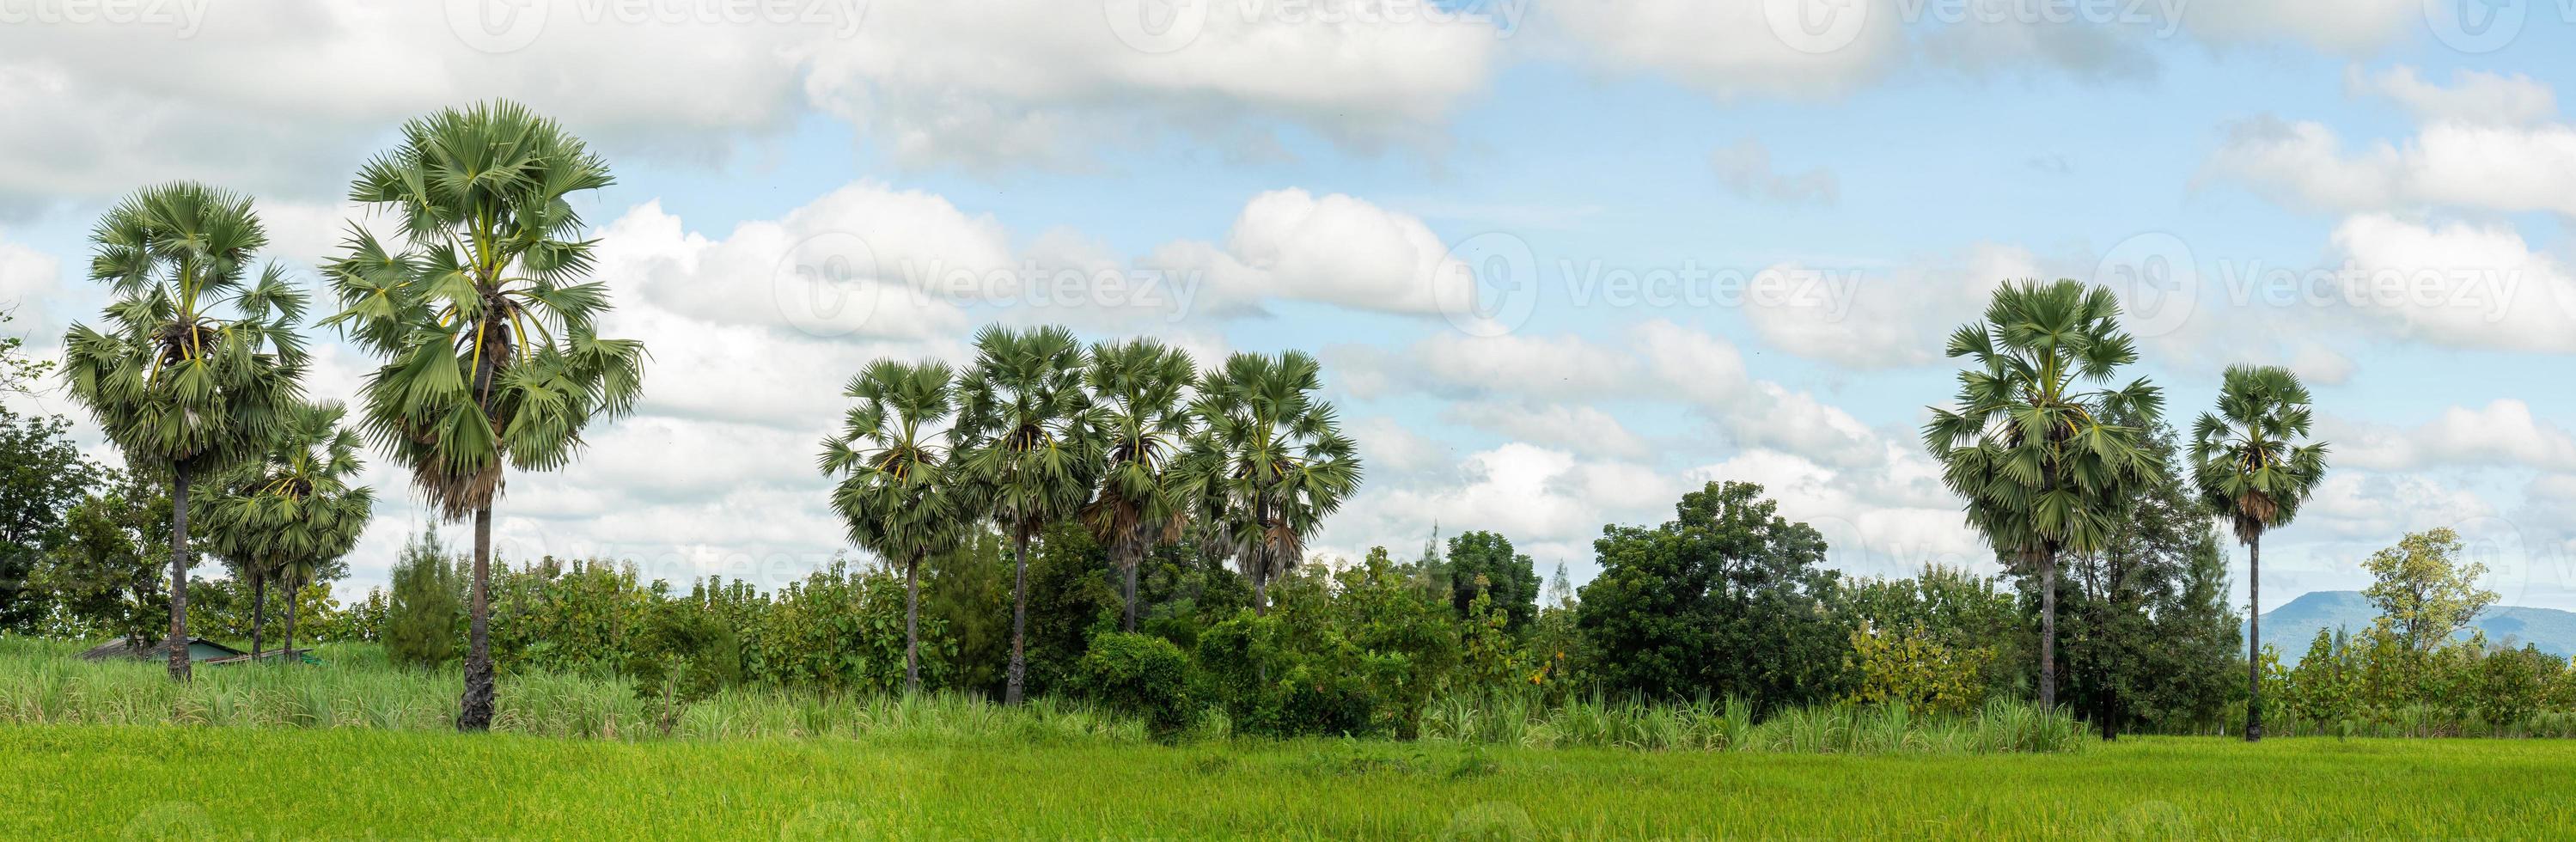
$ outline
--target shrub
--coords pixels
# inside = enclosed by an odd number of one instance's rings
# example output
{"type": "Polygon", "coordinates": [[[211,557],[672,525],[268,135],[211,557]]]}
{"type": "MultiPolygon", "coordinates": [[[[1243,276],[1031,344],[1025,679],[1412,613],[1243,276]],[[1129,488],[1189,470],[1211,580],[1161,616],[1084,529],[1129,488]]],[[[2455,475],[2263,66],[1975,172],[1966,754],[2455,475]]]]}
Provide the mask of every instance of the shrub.
{"type": "Polygon", "coordinates": [[[1172,734],[1189,724],[1191,711],[1187,691],[1188,659],[1178,646],[1163,638],[1140,634],[1109,632],[1094,637],[1087,652],[1076,662],[1067,683],[1072,695],[1119,713],[1143,717],[1158,734],[1172,734]]]}
{"type": "Polygon", "coordinates": [[[455,561],[433,532],[425,531],[406,544],[392,573],[392,592],[384,632],[387,655],[393,663],[417,666],[437,666],[459,655],[457,627],[463,616],[464,585],[455,561]]]}

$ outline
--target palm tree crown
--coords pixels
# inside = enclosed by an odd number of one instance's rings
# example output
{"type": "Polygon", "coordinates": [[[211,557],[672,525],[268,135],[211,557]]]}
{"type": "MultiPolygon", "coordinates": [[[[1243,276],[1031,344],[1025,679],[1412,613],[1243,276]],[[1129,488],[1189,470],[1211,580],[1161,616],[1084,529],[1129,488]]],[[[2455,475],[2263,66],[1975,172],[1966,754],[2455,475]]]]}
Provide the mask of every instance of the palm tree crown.
{"type": "Polygon", "coordinates": [[[1276,356],[1242,353],[1231,355],[1221,369],[1204,376],[1193,412],[1204,424],[1184,460],[1185,493],[1204,511],[1219,518],[1238,563],[1254,581],[1256,610],[1266,610],[1267,579],[1297,563],[1307,537],[1356,490],[1363,472],[1354,444],[1340,432],[1333,406],[1315,395],[1321,389],[1320,366],[1312,356],[1292,350],[1276,356]]]}
{"type": "Polygon", "coordinates": [[[1134,630],[1136,607],[1136,572],[1142,556],[1157,542],[1178,540],[1188,515],[1173,468],[1193,423],[1186,395],[1196,381],[1195,363],[1186,352],[1147,338],[1094,346],[1085,379],[1098,404],[1099,439],[1106,443],[1106,463],[1095,499],[1085,511],[1086,522],[1108,547],[1125,576],[1125,630],[1134,630]]]}
{"type": "Polygon", "coordinates": [[[203,525],[211,551],[227,560],[255,586],[255,594],[264,596],[266,580],[275,579],[286,583],[291,607],[295,591],[353,548],[372,514],[373,488],[350,485],[362,467],[359,435],[340,424],[346,410],[339,402],[298,405],[263,457],[237,465],[219,476],[217,493],[196,499],[192,517],[203,525]]]}
{"type": "Polygon", "coordinates": [[[2328,445],[2318,442],[2300,444],[2310,433],[2313,420],[2308,391],[2295,375],[2282,367],[2238,365],[2226,369],[2216,413],[2202,413],[2195,425],[2191,454],[2195,480],[2205,502],[2230,523],[2239,539],[2250,543],[2267,529],[2288,524],[2324,477],[2328,445]]]}
{"type": "Polygon", "coordinates": [[[345,310],[328,320],[385,361],[362,389],[364,426],[369,438],[404,463],[426,495],[448,518],[460,518],[498,498],[504,464],[526,470],[555,470],[573,459],[587,424],[628,414],[640,395],[643,348],[638,341],[598,338],[595,321],[609,309],[606,283],[581,280],[591,267],[594,241],[578,239],[584,224],[566,197],[613,182],[603,162],[560,126],[513,103],[497,102],[444,111],[405,124],[402,144],[367,163],[352,184],[351,201],[393,211],[403,236],[399,252],[362,227],[352,226],[345,256],[327,266],[345,310]]]}

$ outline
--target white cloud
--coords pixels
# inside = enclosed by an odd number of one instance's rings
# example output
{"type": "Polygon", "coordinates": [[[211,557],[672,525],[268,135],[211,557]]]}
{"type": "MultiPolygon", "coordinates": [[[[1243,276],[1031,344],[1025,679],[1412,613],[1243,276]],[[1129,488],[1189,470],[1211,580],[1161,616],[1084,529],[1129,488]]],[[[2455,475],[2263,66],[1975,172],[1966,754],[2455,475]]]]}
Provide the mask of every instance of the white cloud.
{"type": "Polygon", "coordinates": [[[1181,241],[1159,248],[1142,263],[1204,282],[1212,310],[1253,311],[1264,298],[1314,301],[1389,313],[1435,315],[1473,299],[1476,276],[1449,254],[1449,246],[1416,217],[1343,194],[1314,195],[1300,188],[1264,192],[1249,200],[1230,228],[1222,249],[1205,243],[1181,241]]]}
{"type": "Polygon", "coordinates": [[[1765,342],[1791,353],[1859,369],[1919,366],[1939,361],[1949,331],[1979,315],[1994,289],[2007,281],[2044,277],[2038,259],[2025,248],[1980,242],[1955,259],[1885,271],[1855,271],[1846,300],[1822,300],[1814,306],[1770,306],[1746,308],[1745,315],[1765,342]]]}
{"type": "Polygon", "coordinates": [[[2401,65],[2376,73],[2367,72],[2357,65],[2347,69],[2346,88],[2355,95],[2375,95],[2394,100],[2422,123],[2452,122],[2520,126],[2541,123],[2557,115],[2553,89],[2523,74],[2506,75],[2457,68],[2448,87],[2422,79],[2416,67],[2401,65]]]}
{"type": "Polygon", "coordinates": [[[1639,460],[1653,451],[1648,442],[1631,431],[1614,415],[1592,406],[1528,401],[1468,401],[1451,403],[1445,414],[1448,419],[1519,440],[1553,442],[1582,455],[1639,460]]]}
{"type": "Polygon", "coordinates": [[[1558,8],[1542,19],[1548,29],[1570,41],[1569,48],[1580,62],[1607,72],[1655,74],[1725,101],[1747,96],[1824,97],[1846,94],[1885,75],[1902,58],[1905,44],[1893,0],[1862,0],[1849,4],[1776,4],[1785,14],[1808,13],[1808,21],[1772,20],[1762,0],[1603,0],[1558,8]]]}
{"type": "Polygon", "coordinates": [[[2576,350],[2576,281],[2556,258],[2533,251],[2511,227],[2500,224],[2483,225],[2460,222],[2432,225],[2381,214],[2366,214],[2347,219],[2334,231],[2333,244],[2348,263],[2334,281],[2329,302],[2342,304],[2367,320],[2404,336],[2446,345],[2557,352],[2576,350]]]}
{"type": "Polygon", "coordinates": [[[2554,472],[2576,472],[2576,439],[2560,426],[2535,415],[2525,401],[2504,397],[2481,407],[2448,407],[2431,421],[2409,428],[2331,422],[2324,438],[2332,443],[2334,464],[2388,472],[2420,471],[2437,468],[2487,466],[2537,469],[2554,472]]]}

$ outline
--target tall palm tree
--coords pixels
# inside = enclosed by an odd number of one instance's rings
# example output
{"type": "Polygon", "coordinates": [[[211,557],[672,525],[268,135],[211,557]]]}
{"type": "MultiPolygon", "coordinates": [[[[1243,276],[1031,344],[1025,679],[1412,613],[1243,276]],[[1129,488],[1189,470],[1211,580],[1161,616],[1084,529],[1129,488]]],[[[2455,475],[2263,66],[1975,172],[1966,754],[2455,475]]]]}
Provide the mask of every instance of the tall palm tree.
{"type": "Polygon", "coordinates": [[[968,519],[941,438],[948,435],[955,399],[950,366],[937,362],[912,364],[877,359],[851,380],[844,394],[859,403],[845,414],[842,434],[825,439],[818,466],[826,477],[839,478],[830,501],[846,522],[850,541],[904,567],[906,590],[906,691],[919,692],[918,631],[918,569],[929,556],[952,549],[960,543],[968,519]]]}
{"type": "Polygon", "coordinates": [[[420,494],[447,520],[474,519],[475,544],[465,685],[458,723],[460,730],[487,730],[492,713],[493,681],[488,630],[492,506],[504,491],[504,469],[557,470],[576,457],[588,424],[629,414],[639,396],[645,350],[638,341],[599,338],[594,325],[610,309],[606,284],[587,280],[595,241],[579,239],[584,225],[568,197],[612,183],[605,163],[556,123],[509,102],[494,102],[440,112],[406,123],[400,145],[366,163],[352,183],[351,201],[393,213],[401,225],[401,241],[392,245],[353,225],[345,256],[327,266],[344,309],[329,321],[383,361],[362,386],[362,429],[375,445],[410,470],[420,494]]]}
{"type": "Polygon", "coordinates": [[[1185,496],[1218,521],[1239,567],[1253,581],[1256,613],[1267,613],[1267,581],[1302,558],[1305,539],[1357,489],[1363,470],[1352,441],[1340,433],[1333,406],[1315,395],[1321,388],[1319,363],[1308,354],[1291,350],[1276,357],[1238,352],[1202,379],[1194,412],[1204,425],[1183,460],[1182,481],[1185,496]]]}
{"type": "Polygon", "coordinates": [[[1021,701],[1025,671],[1026,573],[1029,543],[1047,524],[1076,515],[1089,499],[1102,471],[1102,453],[1089,396],[1082,387],[1084,348],[1070,331],[1057,325],[1021,330],[995,325],[977,333],[978,359],[960,384],[962,404],[956,433],[961,452],[959,468],[972,486],[981,511],[995,519],[1012,539],[1015,571],[1012,651],[1006,676],[1005,702],[1014,705],[1021,701]]]}
{"type": "Polygon", "coordinates": [[[2162,394],[2142,378],[2120,387],[2112,384],[2119,368],[2137,361],[2134,340],[2118,326],[2119,306],[2111,291],[2061,279],[2054,283],[2020,282],[1996,290],[1982,322],[1961,326],[1948,341],[1947,356],[1972,358],[1974,366],[1960,372],[1956,408],[1935,408],[1922,433],[1930,454],[1944,464],[1944,484],[1966,500],[1966,518],[2008,562],[2039,577],[2041,620],[2039,701],[2044,708],[2055,705],[2056,571],[2061,554],[2099,552],[2113,535],[2129,489],[2158,480],[2164,470],[2143,439],[2161,412],[2162,394]]]}
{"type": "Polygon", "coordinates": [[[306,302],[273,264],[251,278],[252,256],[268,242],[249,198],[185,181],[146,188],[115,206],[97,223],[91,279],[109,284],[114,296],[100,329],[76,323],[66,332],[63,375],[74,400],[87,408],[133,468],[169,472],[173,505],[170,541],[170,620],[166,643],[170,676],[183,682],[191,676],[185,629],[189,493],[195,479],[256,455],[273,438],[302,392],[299,382],[308,358],[294,329],[306,302]]]}
{"type": "Polygon", "coordinates": [[[1123,571],[1124,631],[1134,632],[1137,612],[1137,575],[1142,558],[1156,544],[1180,539],[1188,514],[1173,467],[1190,432],[1191,416],[1185,394],[1196,381],[1195,363],[1186,352],[1147,338],[1094,346],[1085,380],[1099,405],[1100,438],[1106,445],[1106,464],[1095,499],[1084,513],[1088,525],[1110,550],[1111,558],[1123,571]]]}
{"type": "Polygon", "coordinates": [[[254,596],[254,656],[260,653],[267,581],[276,579],[287,588],[288,612],[286,648],[292,654],[297,594],[320,566],[329,564],[351,550],[372,515],[373,488],[350,485],[362,466],[358,433],[340,425],[346,410],[339,402],[298,404],[289,414],[285,426],[260,458],[243,462],[222,473],[217,493],[198,498],[192,518],[204,525],[210,549],[251,579],[254,596]]]}
{"type": "Polygon", "coordinates": [[[2309,392],[2287,368],[2237,365],[2225,370],[2216,413],[2203,413],[2196,422],[2191,453],[2195,484],[2211,509],[2230,522],[2237,537],[2249,547],[2249,699],[2246,740],[2261,740],[2259,600],[2260,538],[2267,529],[2288,524],[2324,477],[2328,446],[2321,442],[2300,443],[2309,436],[2312,420],[2309,392]]]}

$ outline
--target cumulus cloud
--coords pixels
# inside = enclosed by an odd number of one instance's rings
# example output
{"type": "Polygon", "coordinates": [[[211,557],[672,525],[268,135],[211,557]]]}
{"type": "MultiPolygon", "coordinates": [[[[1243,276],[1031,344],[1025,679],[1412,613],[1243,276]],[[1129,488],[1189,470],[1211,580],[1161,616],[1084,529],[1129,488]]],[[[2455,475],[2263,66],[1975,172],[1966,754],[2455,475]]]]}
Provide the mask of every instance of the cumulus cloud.
{"type": "Polygon", "coordinates": [[[2382,214],[2365,214],[2349,218],[2336,228],[2331,241],[2346,263],[2326,289],[2326,302],[2343,306],[2369,322],[2404,336],[2445,345],[2553,352],[2576,350],[2576,279],[2558,259],[2530,248],[2510,225],[2460,222],[2429,224],[2382,214]]]}
{"type": "Polygon", "coordinates": [[[1467,319],[1466,303],[1475,299],[1476,276],[1420,218],[1343,194],[1315,195],[1299,188],[1263,192],[1249,200],[1232,225],[1222,246],[1196,241],[1176,241],[1155,250],[1142,263],[1206,283],[1211,309],[1235,312],[1257,311],[1263,299],[1305,300],[1389,313],[1431,315],[1453,312],[1467,319]]]}
{"type": "Polygon", "coordinates": [[[2204,177],[2236,181],[2272,201],[2289,206],[2339,212],[2364,212],[2428,206],[2511,212],[2544,211],[2576,216],[2576,126],[2555,121],[2554,94],[2547,86],[2524,77],[2461,71],[2447,87],[2426,82],[2407,66],[2376,75],[2351,70],[2346,84],[2357,93],[2383,95],[2397,102],[2420,121],[2415,136],[2396,141],[2375,141],[2349,149],[2334,129],[2314,121],[2289,121],[2266,115],[2232,124],[2204,168],[2204,177]]]}
{"type": "Polygon", "coordinates": [[[2554,422],[2536,416],[2528,404],[2520,399],[2503,398],[2481,407],[2447,407],[2433,420],[2408,428],[2330,421],[2324,437],[2333,443],[2335,464],[2380,471],[2399,472],[2469,466],[2532,468],[2544,471],[2576,473],[2576,438],[2554,422]]]}
{"type": "Polygon", "coordinates": [[[2372,74],[2357,65],[2347,69],[2346,89],[2355,95],[2384,97],[2400,105],[2419,121],[2424,123],[2453,122],[2517,126],[2537,124],[2557,115],[2553,88],[2524,74],[2506,75],[2466,69],[2454,70],[2448,87],[2426,80],[2415,67],[2400,65],[2372,74]]]}

